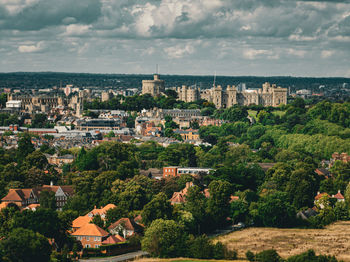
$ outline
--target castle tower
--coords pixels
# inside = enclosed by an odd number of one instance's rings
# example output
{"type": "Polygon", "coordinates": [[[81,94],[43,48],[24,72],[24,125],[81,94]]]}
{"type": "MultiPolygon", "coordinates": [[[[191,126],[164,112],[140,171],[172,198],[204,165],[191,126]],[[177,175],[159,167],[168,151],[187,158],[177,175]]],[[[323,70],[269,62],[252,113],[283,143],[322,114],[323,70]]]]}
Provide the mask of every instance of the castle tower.
{"type": "Polygon", "coordinates": [[[161,94],[161,93],[165,91],[165,85],[164,80],[160,80],[160,78],[159,74],[154,74],[154,79],[152,80],[142,80],[142,94],[150,94],[153,96],[157,96],[161,94]]]}

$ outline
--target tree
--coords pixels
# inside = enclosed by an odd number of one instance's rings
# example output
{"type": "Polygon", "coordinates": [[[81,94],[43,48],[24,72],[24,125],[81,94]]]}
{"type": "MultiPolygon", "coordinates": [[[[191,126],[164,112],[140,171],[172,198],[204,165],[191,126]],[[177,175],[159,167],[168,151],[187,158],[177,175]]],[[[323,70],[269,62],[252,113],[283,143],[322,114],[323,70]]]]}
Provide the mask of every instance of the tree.
{"type": "Polygon", "coordinates": [[[16,228],[10,233],[8,237],[0,242],[0,253],[2,257],[0,260],[5,261],[15,261],[30,262],[34,261],[43,262],[48,262],[50,259],[51,247],[47,239],[42,235],[38,233],[33,232],[32,230],[20,228],[16,228]]]}
{"type": "Polygon", "coordinates": [[[211,217],[215,224],[215,226],[224,226],[226,222],[226,218],[229,216],[230,210],[230,206],[229,202],[231,194],[231,190],[232,186],[229,182],[220,180],[216,180],[209,183],[209,188],[210,196],[208,200],[207,212],[211,217]]]}
{"type": "Polygon", "coordinates": [[[97,215],[95,215],[90,223],[94,224],[100,227],[100,228],[104,228],[104,221],[98,213],[97,215]]]}
{"type": "Polygon", "coordinates": [[[39,169],[44,169],[48,166],[48,162],[47,159],[43,153],[38,150],[27,155],[25,159],[24,164],[28,166],[29,167],[35,167],[39,169]]]}
{"type": "Polygon", "coordinates": [[[35,151],[33,144],[31,142],[31,137],[28,133],[24,133],[20,139],[19,139],[18,143],[17,156],[20,160],[25,158],[26,156],[35,151]]]}
{"type": "Polygon", "coordinates": [[[258,202],[258,210],[259,216],[264,226],[271,227],[288,227],[293,225],[295,220],[296,212],[294,207],[289,204],[288,197],[287,193],[277,191],[277,192],[270,194],[263,198],[258,202]]]}
{"type": "Polygon", "coordinates": [[[191,187],[188,190],[186,197],[185,210],[191,213],[194,219],[194,224],[197,225],[198,229],[196,233],[200,234],[202,230],[203,225],[207,217],[205,207],[206,209],[206,199],[204,195],[198,186],[195,185],[191,187]]]}
{"type": "Polygon", "coordinates": [[[161,192],[152,199],[149,203],[144,206],[142,213],[142,219],[146,226],[151,224],[153,220],[158,219],[170,219],[172,214],[172,207],[167,197],[164,193],[161,192]]]}
{"type": "Polygon", "coordinates": [[[287,261],[288,262],[337,262],[337,259],[333,256],[325,256],[323,255],[317,256],[313,250],[309,250],[307,251],[302,253],[288,258],[287,261]]]}
{"type": "Polygon", "coordinates": [[[270,250],[266,250],[259,252],[261,253],[256,254],[256,258],[255,258],[257,262],[282,262],[283,260],[278,254],[275,250],[271,249],[270,250]]]}
{"type": "Polygon", "coordinates": [[[142,250],[148,252],[151,256],[156,257],[179,257],[186,253],[186,248],[187,236],[183,229],[183,226],[179,224],[172,220],[157,219],[153,221],[151,225],[147,229],[144,237],[141,242],[142,246],[142,250]]]}
{"type": "Polygon", "coordinates": [[[209,238],[205,235],[200,235],[202,236],[196,237],[196,238],[192,236],[190,237],[187,245],[188,247],[188,257],[191,257],[201,259],[208,259],[213,257],[213,246],[209,238]]]}
{"type": "Polygon", "coordinates": [[[56,205],[56,200],[55,193],[52,191],[45,190],[41,192],[40,195],[39,201],[41,209],[42,208],[48,208],[54,210],[56,210],[57,206],[56,205]]]}

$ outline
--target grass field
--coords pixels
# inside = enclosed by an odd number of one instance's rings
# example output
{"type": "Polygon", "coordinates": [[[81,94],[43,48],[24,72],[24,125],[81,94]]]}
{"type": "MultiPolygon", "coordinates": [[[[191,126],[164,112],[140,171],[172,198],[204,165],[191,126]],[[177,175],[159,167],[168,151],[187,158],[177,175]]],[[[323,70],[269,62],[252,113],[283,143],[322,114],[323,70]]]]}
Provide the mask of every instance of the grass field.
{"type": "Polygon", "coordinates": [[[337,259],[350,262],[350,221],[343,221],[332,224],[324,229],[288,229],[266,228],[250,228],[234,232],[217,238],[215,239],[224,243],[229,249],[236,250],[239,258],[245,258],[245,251],[259,252],[268,249],[275,249],[284,258],[312,249],[318,254],[336,255],[337,259]]]}

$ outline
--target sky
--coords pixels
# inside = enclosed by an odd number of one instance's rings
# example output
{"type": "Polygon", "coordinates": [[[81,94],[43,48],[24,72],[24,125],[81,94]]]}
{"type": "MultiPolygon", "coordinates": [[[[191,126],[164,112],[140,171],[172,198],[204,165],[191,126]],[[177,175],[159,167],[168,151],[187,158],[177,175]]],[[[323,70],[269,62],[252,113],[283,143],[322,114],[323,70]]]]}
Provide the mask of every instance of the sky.
{"type": "Polygon", "coordinates": [[[51,71],[68,72],[146,74],[155,73],[157,63],[161,74],[214,75],[212,74],[235,76],[245,75],[272,76],[282,75],[286,76],[341,77],[350,77],[350,0],[314,0],[310,1],[280,0],[0,0],[0,72],[35,71],[51,71]]]}

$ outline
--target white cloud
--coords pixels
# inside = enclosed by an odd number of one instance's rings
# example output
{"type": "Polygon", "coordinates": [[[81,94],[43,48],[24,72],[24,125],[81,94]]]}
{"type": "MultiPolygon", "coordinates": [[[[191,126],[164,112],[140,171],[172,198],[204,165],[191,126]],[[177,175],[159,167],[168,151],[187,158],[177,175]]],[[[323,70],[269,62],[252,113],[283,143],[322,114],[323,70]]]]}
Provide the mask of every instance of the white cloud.
{"type": "Polygon", "coordinates": [[[301,58],[305,57],[305,56],[307,52],[304,50],[297,50],[292,48],[288,48],[290,49],[287,49],[287,53],[291,55],[296,56],[301,58]]]}
{"type": "Polygon", "coordinates": [[[264,50],[260,49],[261,50],[251,49],[247,49],[243,51],[243,56],[247,59],[253,60],[262,55],[272,55],[272,52],[268,50],[264,50]]]}
{"type": "Polygon", "coordinates": [[[332,50],[323,50],[321,53],[321,57],[323,58],[327,58],[331,57],[334,53],[334,51],[332,50]]]}
{"type": "Polygon", "coordinates": [[[18,47],[18,51],[21,53],[32,53],[39,52],[45,49],[45,44],[43,42],[39,42],[35,45],[21,45],[18,47]]]}
{"type": "Polygon", "coordinates": [[[194,47],[189,44],[185,44],[187,45],[178,45],[170,47],[164,48],[165,53],[166,53],[169,58],[173,58],[178,59],[183,57],[194,53],[194,47]]]}

